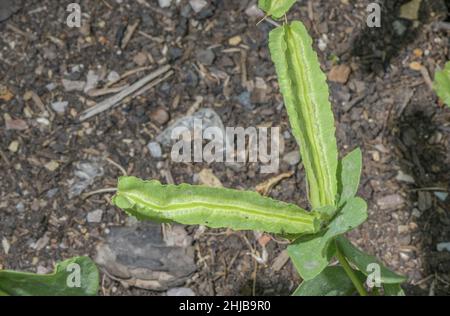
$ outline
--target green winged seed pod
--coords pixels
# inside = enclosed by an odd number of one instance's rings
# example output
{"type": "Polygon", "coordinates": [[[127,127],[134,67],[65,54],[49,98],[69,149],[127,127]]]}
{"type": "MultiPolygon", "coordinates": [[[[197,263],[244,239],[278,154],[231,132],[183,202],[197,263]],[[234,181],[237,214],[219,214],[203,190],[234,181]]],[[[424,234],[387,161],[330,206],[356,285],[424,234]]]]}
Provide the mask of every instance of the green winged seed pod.
{"type": "Polygon", "coordinates": [[[214,228],[228,227],[237,230],[255,230],[281,234],[314,234],[321,228],[320,214],[316,212],[307,212],[295,205],[286,203],[263,197],[255,192],[200,186],[195,186],[187,184],[175,185],[163,185],[157,180],[146,181],[133,177],[120,177],[117,194],[113,198],[113,204],[123,209],[129,214],[138,218],[163,222],[176,222],[188,225],[203,225],[214,228]]]}
{"type": "Polygon", "coordinates": [[[286,14],[289,9],[294,5],[297,0],[259,0],[258,4],[260,8],[264,11],[265,11],[267,16],[271,16],[277,19],[281,18],[284,14],[286,14]]]}
{"type": "Polygon", "coordinates": [[[329,94],[325,76],[321,69],[317,55],[312,47],[312,40],[302,22],[295,21],[290,24],[278,27],[270,32],[269,39],[270,52],[278,75],[280,88],[283,95],[292,128],[293,133],[300,146],[300,150],[307,177],[309,199],[313,209],[336,204],[338,155],[335,134],[334,118],[329,99],[329,94]]]}

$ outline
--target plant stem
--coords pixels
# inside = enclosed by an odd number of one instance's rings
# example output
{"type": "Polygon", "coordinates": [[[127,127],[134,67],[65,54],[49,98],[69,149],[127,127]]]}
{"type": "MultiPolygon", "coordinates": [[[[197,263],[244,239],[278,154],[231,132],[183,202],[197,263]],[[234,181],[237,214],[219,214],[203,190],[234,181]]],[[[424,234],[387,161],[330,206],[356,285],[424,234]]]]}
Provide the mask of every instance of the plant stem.
{"type": "Polygon", "coordinates": [[[355,287],[358,292],[360,296],[367,296],[368,294],[364,286],[360,281],[353,270],[345,257],[341,252],[336,242],[336,255],[338,260],[343,268],[355,287]]]}

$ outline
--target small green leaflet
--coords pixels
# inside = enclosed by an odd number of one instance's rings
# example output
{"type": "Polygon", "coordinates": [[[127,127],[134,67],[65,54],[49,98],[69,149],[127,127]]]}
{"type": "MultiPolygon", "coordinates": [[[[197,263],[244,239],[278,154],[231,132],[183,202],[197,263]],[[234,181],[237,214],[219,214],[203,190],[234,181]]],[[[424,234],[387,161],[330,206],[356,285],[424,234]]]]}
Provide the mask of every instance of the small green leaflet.
{"type": "Polygon", "coordinates": [[[450,61],[448,62],[447,62],[443,70],[437,71],[436,71],[433,85],[436,92],[440,99],[446,104],[450,107],[450,61]]]}
{"type": "MultiPolygon", "coordinates": [[[[313,279],[307,281],[303,281],[302,283],[293,294],[295,296],[348,296],[353,294],[356,290],[352,282],[342,267],[338,266],[331,266],[325,268],[322,272],[313,279]]],[[[362,280],[364,280],[364,276],[358,273],[362,280]]]]}
{"type": "Polygon", "coordinates": [[[281,234],[314,234],[321,228],[321,215],[316,212],[307,212],[295,205],[263,197],[255,192],[183,184],[179,185],[163,185],[157,180],[146,181],[133,177],[120,177],[118,185],[118,190],[112,201],[117,206],[138,219],[144,219],[162,222],[167,221],[172,221],[188,225],[203,225],[214,228],[228,227],[237,230],[255,230],[281,234]]]}
{"type": "Polygon", "coordinates": [[[76,257],[57,264],[54,273],[47,275],[41,275],[30,273],[4,270],[0,270],[0,295],[23,296],[91,296],[97,294],[99,285],[99,273],[97,268],[93,261],[87,257],[76,257]]]}
{"type": "Polygon", "coordinates": [[[356,266],[364,275],[369,276],[373,271],[367,271],[371,264],[377,264],[380,268],[380,272],[381,282],[384,284],[395,284],[402,283],[407,280],[405,277],[397,274],[391,271],[382,264],[381,264],[379,260],[374,257],[363,252],[351,244],[345,237],[341,236],[336,239],[337,244],[339,248],[348,260],[356,266]]]}
{"type": "Polygon", "coordinates": [[[313,209],[336,204],[337,186],[337,173],[338,157],[335,133],[334,119],[329,100],[329,94],[325,76],[321,69],[317,55],[312,47],[312,40],[302,22],[295,21],[290,24],[278,27],[270,32],[269,39],[270,52],[277,71],[281,91],[283,95],[292,128],[293,133],[300,146],[300,150],[307,177],[309,199],[313,209]]]}
{"type": "Polygon", "coordinates": [[[400,285],[401,284],[384,284],[383,287],[385,296],[405,296],[405,294],[403,290],[400,285]]]}
{"type": "Polygon", "coordinates": [[[265,11],[267,16],[272,16],[277,19],[278,19],[285,15],[290,8],[294,5],[297,0],[259,0],[258,5],[259,6],[261,10],[265,11]]]}
{"type": "Polygon", "coordinates": [[[288,246],[288,252],[292,260],[294,265],[299,272],[301,277],[305,280],[311,280],[321,273],[328,264],[335,252],[334,243],[330,243],[333,238],[337,236],[345,233],[355,228],[364,222],[367,218],[367,204],[360,198],[356,197],[348,200],[341,210],[331,222],[325,232],[312,236],[306,236],[297,240],[294,244],[288,246]]]}
{"type": "Polygon", "coordinates": [[[350,198],[354,197],[357,193],[360,181],[360,177],[362,168],[362,155],[361,150],[358,148],[351,152],[341,160],[338,166],[338,179],[341,181],[338,181],[339,203],[341,205],[347,201],[350,198]]]}

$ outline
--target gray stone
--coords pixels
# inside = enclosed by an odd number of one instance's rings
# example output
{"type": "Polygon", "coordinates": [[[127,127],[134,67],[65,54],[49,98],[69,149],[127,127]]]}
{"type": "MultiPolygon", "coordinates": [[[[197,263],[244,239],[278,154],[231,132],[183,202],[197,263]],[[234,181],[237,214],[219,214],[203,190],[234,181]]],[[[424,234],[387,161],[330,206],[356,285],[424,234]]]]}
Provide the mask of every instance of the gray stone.
{"type": "Polygon", "coordinates": [[[21,1],[13,0],[0,0],[0,22],[5,20],[15,13],[20,9],[21,5],[21,1]]]}
{"type": "Polygon", "coordinates": [[[56,112],[59,113],[63,113],[65,112],[67,108],[69,103],[66,101],[57,101],[59,102],[54,102],[51,104],[51,108],[56,112]]]}
{"type": "MultiPolygon", "coordinates": [[[[140,222],[128,227],[112,227],[106,241],[97,246],[97,253],[95,260],[99,265],[103,267],[112,275],[128,285],[149,290],[160,291],[166,291],[171,288],[182,286],[190,276],[196,271],[197,267],[194,260],[194,250],[191,244],[183,248],[174,244],[170,245],[164,240],[160,224],[149,222],[140,222]]],[[[188,234],[184,231],[186,238],[188,234]]]]}
{"type": "Polygon", "coordinates": [[[204,65],[207,66],[208,66],[212,65],[215,59],[215,55],[213,51],[210,49],[205,49],[197,52],[196,57],[198,61],[199,62],[204,65]]]}
{"type": "Polygon", "coordinates": [[[75,81],[64,79],[62,79],[62,83],[65,90],[65,91],[69,92],[74,91],[83,91],[84,88],[86,84],[86,82],[82,81],[75,81]]]}
{"type": "Polygon", "coordinates": [[[172,1],[173,0],[158,0],[158,3],[161,8],[166,8],[170,6],[172,1]]]}
{"type": "Polygon", "coordinates": [[[299,150],[295,150],[288,153],[283,157],[283,161],[284,161],[290,165],[292,166],[296,165],[300,162],[301,158],[300,159],[300,154],[299,150]]]}
{"type": "Polygon", "coordinates": [[[88,213],[87,217],[87,221],[90,223],[100,223],[102,219],[103,214],[103,210],[99,209],[88,213]]]}
{"type": "Polygon", "coordinates": [[[150,155],[154,158],[161,158],[162,156],[162,150],[161,145],[157,142],[151,142],[147,145],[148,151],[149,149],[150,155]]]}
{"type": "Polygon", "coordinates": [[[421,212],[425,211],[431,208],[432,206],[432,197],[430,193],[425,191],[419,191],[418,194],[418,207],[421,212]]]}
{"type": "Polygon", "coordinates": [[[377,203],[381,210],[392,210],[397,209],[404,205],[405,201],[403,197],[398,194],[393,194],[391,195],[385,196],[378,200],[377,203]]]}

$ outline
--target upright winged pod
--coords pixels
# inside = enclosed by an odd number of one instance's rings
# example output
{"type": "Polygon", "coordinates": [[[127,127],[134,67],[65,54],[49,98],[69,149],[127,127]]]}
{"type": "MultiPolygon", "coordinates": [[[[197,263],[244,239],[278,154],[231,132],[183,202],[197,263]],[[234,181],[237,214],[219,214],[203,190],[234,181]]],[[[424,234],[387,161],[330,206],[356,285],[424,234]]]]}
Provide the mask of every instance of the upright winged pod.
{"type": "Polygon", "coordinates": [[[313,209],[336,204],[337,186],[337,174],[338,156],[335,135],[334,119],[329,100],[329,94],[325,74],[321,71],[318,58],[312,47],[312,40],[302,22],[295,21],[290,24],[283,25],[270,32],[269,39],[270,53],[275,64],[281,90],[292,128],[293,133],[300,146],[300,150],[307,177],[309,199],[313,209]]]}

